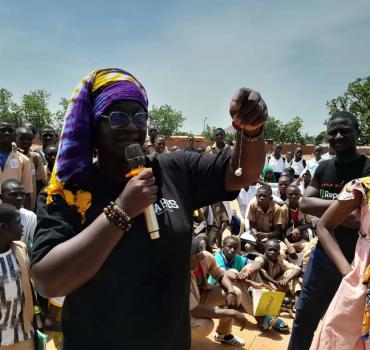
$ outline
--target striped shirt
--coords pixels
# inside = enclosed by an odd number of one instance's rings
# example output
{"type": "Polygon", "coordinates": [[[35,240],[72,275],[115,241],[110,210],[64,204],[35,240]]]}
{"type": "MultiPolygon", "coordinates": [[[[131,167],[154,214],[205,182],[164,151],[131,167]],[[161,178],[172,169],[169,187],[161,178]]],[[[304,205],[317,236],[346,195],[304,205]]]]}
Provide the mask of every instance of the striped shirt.
{"type": "Polygon", "coordinates": [[[7,252],[0,254],[0,346],[5,346],[14,344],[31,338],[31,332],[26,334],[24,327],[22,305],[24,305],[24,296],[21,284],[21,277],[20,268],[14,254],[10,248],[7,252]]]}

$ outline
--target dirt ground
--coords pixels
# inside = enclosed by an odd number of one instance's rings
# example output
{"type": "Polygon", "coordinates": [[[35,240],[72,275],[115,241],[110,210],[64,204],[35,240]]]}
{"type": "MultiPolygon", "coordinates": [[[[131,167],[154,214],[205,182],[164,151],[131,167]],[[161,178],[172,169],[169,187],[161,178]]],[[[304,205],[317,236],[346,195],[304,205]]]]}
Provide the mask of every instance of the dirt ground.
{"type": "MultiPolygon", "coordinates": [[[[252,350],[286,350],[289,342],[290,334],[283,334],[273,330],[270,330],[262,333],[257,326],[252,316],[246,315],[247,319],[250,321],[250,325],[241,332],[239,327],[233,326],[233,334],[242,337],[245,341],[245,346],[241,349],[252,350]]],[[[214,331],[206,339],[199,341],[194,341],[192,345],[192,350],[232,350],[238,348],[231,346],[218,343],[213,340],[214,331]]],[[[293,319],[288,313],[284,313],[280,316],[291,328],[293,319]]],[[[52,340],[47,343],[47,350],[56,350],[56,349],[52,340]]],[[[217,320],[215,320],[215,329],[217,325],[217,320]]]]}
{"type": "MultiPolygon", "coordinates": [[[[246,315],[247,318],[250,322],[250,326],[242,331],[241,332],[239,327],[233,326],[233,334],[238,336],[244,339],[246,345],[241,349],[254,350],[286,350],[289,342],[290,334],[283,334],[274,330],[270,330],[262,333],[257,326],[252,316],[246,315]]],[[[207,339],[200,341],[194,341],[192,345],[192,350],[232,350],[238,348],[231,346],[218,343],[212,340],[214,332],[212,332],[207,339]]],[[[293,318],[289,314],[283,313],[280,317],[291,327],[293,322],[293,318]]],[[[215,321],[215,329],[217,325],[217,321],[215,321]]]]}

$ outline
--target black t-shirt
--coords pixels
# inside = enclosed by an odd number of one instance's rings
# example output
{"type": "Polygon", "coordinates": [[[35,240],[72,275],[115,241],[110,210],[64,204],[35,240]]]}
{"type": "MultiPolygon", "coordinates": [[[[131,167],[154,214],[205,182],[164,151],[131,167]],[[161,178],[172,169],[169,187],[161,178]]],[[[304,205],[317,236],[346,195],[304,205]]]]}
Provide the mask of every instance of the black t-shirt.
{"type": "MultiPolygon", "coordinates": [[[[343,188],[345,184],[354,179],[370,175],[370,160],[362,154],[358,159],[352,162],[340,162],[336,160],[336,158],[325,161],[321,163],[316,170],[313,178],[309,185],[319,190],[319,198],[329,200],[335,200],[343,188]]],[[[339,225],[333,232],[334,235],[343,253],[349,262],[352,262],[358,237],[358,230],[349,229],[339,225]]]]}
{"type": "MultiPolygon", "coordinates": [[[[190,349],[189,289],[190,283],[190,248],[192,236],[192,215],[194,210],[214,202],[235,199],[239,192],[225,192],[225,169],[230,159],[230,153],[222,152],[217,155],[202,155],[189,152],[175,152],[170,154],[160,155],[150,161],[158,188],[158,200],[154,205],[160,229],[160,239],[150,240],[143,215],[134,218],[134,224],[113,250],[97,274],[83,286],[66,297],[63,309],[62,323],[64,334],[64,350],[79,349],[121,349],[148,349],[173,350],[190,349]]],[[[31,258],[32,265],[41,260],[52,248],[76,235],[93,221],[111,200],[115,200],[125,185],[110,182],[94,167],[89,188],[92,194],[92,206],[87,210],[86,223],[82,226],[80,216],[57,195],[53,204],[45,206],[45,194],[40,196],[38,206],[38,221],[31,258]]]]}

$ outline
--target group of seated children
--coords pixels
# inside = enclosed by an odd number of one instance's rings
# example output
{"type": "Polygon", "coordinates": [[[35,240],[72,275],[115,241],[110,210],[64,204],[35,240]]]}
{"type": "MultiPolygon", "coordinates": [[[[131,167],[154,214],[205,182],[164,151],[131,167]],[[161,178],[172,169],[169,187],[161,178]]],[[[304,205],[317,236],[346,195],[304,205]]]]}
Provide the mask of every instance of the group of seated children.
{"type": "Polygon", "coordinates": [[[279,190],[284,196],[285,202],[275,201],[272,195],[271,187],[267,185],[262,185],[257,189],[256,200],[252,200],[246,217],[249,222],[249,231],[241,236],[242,242],[246,251],[256,250],[262,252],[263,248],[261,244],[268,239],[273,238],[280,240],[281,254],[300,266],[305,270],[311,250],[315,247],[317,240],[314,236],[313,228],[315,221],[313,217],[302,213],[299,207],[299,201],[301,197],[300,189],[295,185],[291,184],[287,186],[281,186],[279,190]]]}
{"type": "MultiPolygon", "coordinates": [[[[279,241],[275,239],[268,239],[264,244],[264,254],[252,261],[240,255],[240,242],[238,237],[228,236],[223,241],[223,246],[214,256],[208,252],[204,251],[202,237],[193,238],[191,253],[191,274],[190,303],[192,338],[197,339],[204,338],[212,332],[214,326],[213,319],[219,319],[219,323],[214,336],[215,340],[224,343],[239,346],[244,345],[244,340],[232,334],[232,326],[233,322],[243,328],[248,327],[248,322],[243,313],[253,315],[253,306],[249,287],[260,288],[282,291],[293,297],[297,298],[301,289],[300,279],[301,269],[297,266],[287,261],[280,253],[279,241]]],[[[254,317],[262,332],[272,328],[281,332],[289,331],[287,324],[279,318],[267,315],[254,317]]]]}
{"type": "MultiPolygon", "coordinates": [[[[198,237],[193,240],[192,257],[192,277],[190,302],[193,338],[203,338],[213,330],[213,319],[221,319],[214,338],[220,342],[235,345],[241,345],[245,341],[231,334],[231,326],[234,321],[244,327],[249,323],[240,315],[240,311],[253,315],[253,306],[250,288],[262,288],[284,292],[293,306],[301,290],[302,273],[306,270],[310,253],[317,243],[317,239],[314,234],[314,218],[303,213],[299,207],[301,192],[298,186],[293,184],[289,175],[283,173],[280,178],[278,189],[280,196],[285,200],[274,200],[271,187],[265,183],[258,187],[255,198],[251,201],[247,211],[246,219],[249,223],[249,230],[241,235],[230,235],[225,237],[219,250],[213,254],[202,250],[202,237],[198,237]],[[234,310],[237,305],[239,311],[234,310]],[[223,309],[218,307],[224,305],[223,309]]],[[[267,315],[262,317],[254,317],[261,330],[273,328],[280,331],[288,331],[288,326],[279,318],[267,315]]]]}
{"type": "MultiPolygon", "coordinates": [[[[243,313],[253,314],[252,298],[249,291],[250,287],[256,288],[279,289],[270,285],[271,281],[264,282],[259,275],[264,269],[265,264],[270,258],[266,252],[266,259],[251,261],[240,255],[240,242],[237,236],[228,236],[223,241],[222,249],[216,252],[215,256],[204,250],[205,245],[201,236],[193,238],[191,250],[191,268],[190,305],[192,339],[203,339],[212,332],[214,326],[213,319],[219,319],[219,323],[214,336],[215,340],[219,342],[236,346],[244,346],[244,340],[232,334],[232,323],[238,324],[243,330],[249,323],[243,313]]],[[[262,332],[272,328],[281,332],[289,331],[287,324],[282,320],[276,317],[267,315],[254,317],[262,332]]],[[[297,276],[301,269],[296,266],[286,262],[283,273],[288,286],[293,285],[298,292],[297,276]]],[[[279,255],[279,247],[276,254],[279,255]]]]}

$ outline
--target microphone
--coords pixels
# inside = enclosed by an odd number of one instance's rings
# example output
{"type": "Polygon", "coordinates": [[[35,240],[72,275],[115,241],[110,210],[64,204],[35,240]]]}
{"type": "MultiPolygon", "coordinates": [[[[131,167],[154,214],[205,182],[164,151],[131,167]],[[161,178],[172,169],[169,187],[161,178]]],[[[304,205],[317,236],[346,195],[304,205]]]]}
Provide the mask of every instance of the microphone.
{"type": "MultiPolygon", "coordinates": [[[[126,176],[127,178],[131,178],[139,174],[144,170],[148,170],[152,171],[152,168],[145,168],[145,156],[143,152],[142,147],[138,144],[131,144],[125,148],[125,158],[128,163],[131,170],[126,176]]],[[[153,204],[152,204],[144,211],[144,215],[148,232],[152,240],[160,238],[159,227],[153,204]]]]}

